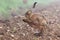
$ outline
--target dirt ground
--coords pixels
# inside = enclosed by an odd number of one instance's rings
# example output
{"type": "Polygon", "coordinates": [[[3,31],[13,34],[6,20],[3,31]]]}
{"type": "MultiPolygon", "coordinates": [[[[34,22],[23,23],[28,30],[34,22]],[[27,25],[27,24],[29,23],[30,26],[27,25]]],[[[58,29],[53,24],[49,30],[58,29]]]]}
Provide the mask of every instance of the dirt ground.
{"type": "Polygon", "coordinates": [[[36,32],[38,32],[38,30],[31,27],[26,23],[25,24],[22,20],[22,17],[21,16],[17,16],[13,17],[8,20],[0,20],[0,40],[60,40],[60,4],[58,3],[54,4],[48,6],[41,10],[40,11],[40,7],[38,7],[33,10],[32,11],[36,13],[37,12],[41,15],[43,15],[47,20],[48,24],[47,24],[49,28],[45,28],[47,29],[44,34],[44,35],[39,37],[32,35],[36,32]],[[36,9],[37,9],[37,10],[36,11],[36,9]]]}

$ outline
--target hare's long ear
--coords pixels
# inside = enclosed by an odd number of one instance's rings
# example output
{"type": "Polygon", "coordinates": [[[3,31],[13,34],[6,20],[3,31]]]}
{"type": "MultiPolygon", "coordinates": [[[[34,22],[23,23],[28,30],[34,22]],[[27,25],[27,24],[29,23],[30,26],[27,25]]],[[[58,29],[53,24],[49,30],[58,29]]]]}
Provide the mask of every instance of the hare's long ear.
{"type": "Polygon", "coordinates": [[[33,7],[34,9],[37,3],[36,1],[33,5],[33,7]]]}

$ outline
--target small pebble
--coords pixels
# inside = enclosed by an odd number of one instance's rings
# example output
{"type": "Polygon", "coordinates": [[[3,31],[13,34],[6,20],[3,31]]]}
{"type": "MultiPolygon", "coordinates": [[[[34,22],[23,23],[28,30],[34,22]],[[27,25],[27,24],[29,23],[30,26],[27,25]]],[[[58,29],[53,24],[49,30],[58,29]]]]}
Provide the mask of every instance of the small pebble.
{"type": "Polygon", "coordinates": [[[6,30],[9,32],[11,30],[6,30]]]}
{"type": "Polygon", "coordinates": [[[27,26],[29,26],[28,24],[27,26]]]}
{"type": "Polygon", "coordinates": [[[21,33],[23,34],[24,37],[25,35],[25,33],[21,33]]]}
{"type": "Polygon", "coordinates": [[[0,28],[2,28],[1,26],[0,28]]]}
{"type": "Polygon", "coordinates": [[[13,33],[12,35],[11,33],[11,37],[14,37],[13,33]]]}

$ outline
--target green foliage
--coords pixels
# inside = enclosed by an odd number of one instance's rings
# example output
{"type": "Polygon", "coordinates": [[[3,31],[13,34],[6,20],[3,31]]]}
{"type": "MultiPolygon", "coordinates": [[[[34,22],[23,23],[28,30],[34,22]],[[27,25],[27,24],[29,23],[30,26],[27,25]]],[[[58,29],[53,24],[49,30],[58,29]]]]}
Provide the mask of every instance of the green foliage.
{"type": "Polygon", "coordinates": [[[0,14],[4,16],[2,17],[6,17],[5,18],[9,16],[9,11],[8,13],[9,8],[18,8],[19,6],[22,7],[26,7],[31,5],[36,1],[39,3],[45,4],[45,5],[51,2],[53,0],[27,0],[27,4],[25,4],[24,5],[23,0],[0,0],[0,14]]]}

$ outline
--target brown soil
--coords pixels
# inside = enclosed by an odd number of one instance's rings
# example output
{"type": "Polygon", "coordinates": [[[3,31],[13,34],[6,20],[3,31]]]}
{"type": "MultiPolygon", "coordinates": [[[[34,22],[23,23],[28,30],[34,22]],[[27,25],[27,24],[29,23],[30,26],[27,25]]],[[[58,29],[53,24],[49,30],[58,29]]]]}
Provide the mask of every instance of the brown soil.
{"type": "MultiPolygon", "coordinates": [[[[49,28],[46,28],[46,30],[43,36],[38,37],[33,35],[37,30],[38,32],[38,30],[31,27],[26,23],[25,24],[22,20],[22,17],[21,16],[17,16],[13,17],[8,20],[0,20],[0,40],[60,40],[60,18],[59,20],[60,16],[60,5],[56,5],[58,4],[54,5],[53,4],[47,7],[42,10],[37,9],[39,10],[37,10],[40,14],[41,15],[45,16],[45,17],[47,20],[48,24],[47,24],[49,28]]],[[[36,12],[36,10],[35,8],[34,11],[36,12]]],[[[32,11],[33,11],[33,10],[32,10],[32,11]]]]}

